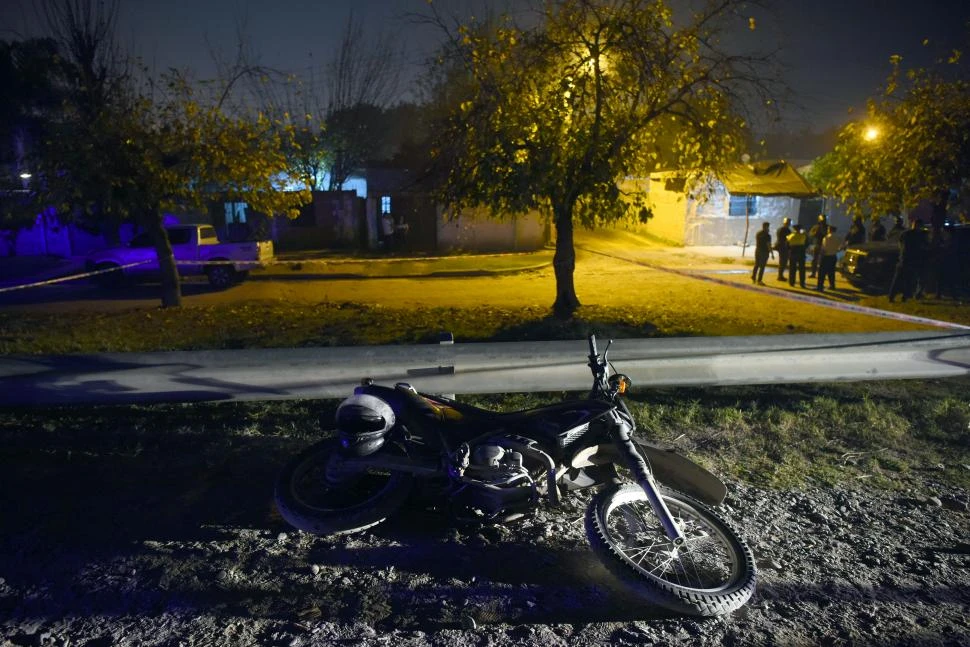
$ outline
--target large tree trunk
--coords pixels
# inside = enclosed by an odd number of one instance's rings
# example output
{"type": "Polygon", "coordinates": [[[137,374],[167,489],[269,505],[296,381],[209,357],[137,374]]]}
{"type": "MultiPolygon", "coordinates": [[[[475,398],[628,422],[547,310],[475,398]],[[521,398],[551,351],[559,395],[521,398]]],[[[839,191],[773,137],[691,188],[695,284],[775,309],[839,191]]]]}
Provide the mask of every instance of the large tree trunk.
{"type": "Polygon", "coordinates": [[[556,230],[556,249],[553,263],[556,280],[556,299],[553,305],[554,316],[561,319],[567,319],[571,317],[577,308],[581,305],[576,294],[574,285],[575,253],[573,235],[572,206],[557,206],[553,208],[556,230]]]}
{"type": "Polygon", "coordinates": [[[159,264],[159,270],[161,281],[161,304],[162,308],[173,307],[179,307],[183,304],[180,286],[180,280],[171,245],[163,225],[162,214],[160,209],[156,207],[150,211],[145,227],[154,244],[159,264]]]}

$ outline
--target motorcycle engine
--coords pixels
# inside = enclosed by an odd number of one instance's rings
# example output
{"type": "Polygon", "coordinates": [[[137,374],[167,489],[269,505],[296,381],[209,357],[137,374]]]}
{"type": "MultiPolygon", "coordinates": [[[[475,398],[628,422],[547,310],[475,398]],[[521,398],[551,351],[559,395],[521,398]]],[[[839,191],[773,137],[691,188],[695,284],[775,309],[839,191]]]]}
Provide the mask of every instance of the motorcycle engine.
{"type": "Polygon", "coordinates": [[[495,443],[486,443],[470,448],[463,446],[467,462],[461,471],[459,487],[453,496],[453,501],[458,507],[466,509],[463,516],[473,517],[480,521],[508,521],[520,517],[535,507],[538,497],[536,484],[525,466],[522,454],[495,443]]]}
{"type": "Polygon", "coordinates": [[[476,446],[471,457],[470,466],[483,470],[493,470],[500,474],[519,471],[523,466],[523,458],[521,453],[509,450],[497,444],[486,444],[476,446]]]}

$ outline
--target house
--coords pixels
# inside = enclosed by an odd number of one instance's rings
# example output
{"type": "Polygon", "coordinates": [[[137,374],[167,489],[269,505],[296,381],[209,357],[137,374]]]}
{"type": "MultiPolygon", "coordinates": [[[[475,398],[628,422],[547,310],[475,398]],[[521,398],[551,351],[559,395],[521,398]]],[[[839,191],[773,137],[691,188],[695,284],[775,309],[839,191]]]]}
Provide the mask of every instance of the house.
{"type": "Polygon", "coordinates": [[[791,165],[783,161],[739,165],[711,177],[699,184],[689,186],[682,173],[670,172],[652,174],[648,180],[627,180],[620,187],[635,188],[646,193],[652,216],[643,230],[647,233],[675,244],[694,246],[710,246],[751,244],[762,222],[770,222],[772,231],[787,217],[794,223],[811,224],[821,212],[821,202],[817,193],[791,165]]]}
{"type": "MultiPolygon", "coordinates": [[[[235,241],[258,239],[273,239],[277,251],[334,249],[380,251],[384,249],[381,233],[381,220],[387,214],[397,223],[401,232],[395,253],[446,254],[461,252],[503,252],[532,251],[543,247],[551,239],[548,223],[538,212],[494,218],[484,209],[465,209],[458,213],[445,209],[405,169],[373,167],[360,177],[353,178],[353,191],[312,191],[310,203],[303,206],[299,217],[271,216],[254,211],[245,201],[212,201],[207,212],[183,212],[165,215],[167,219],[187,223],[213,224],[222,240],[235,241]]],[[[62,256],[79,256],[110,245],[105,236],[87,233],[75,224],[61,224],[54,212],[38,215],[34,226],[0,232],[0,256],[44,254],[62,256]]],[[[126,225],[118,242],[127,242],[135,229],[126,225]]]]}
{"type": "MultiPolygon", "coordinates": [[[[48,208],[38,214],[31,225],[0,230],[0,257],[9,256],[37,256],[82,257],[89,253],[113,245],[124,244],[133,238],[139,229],[132,223],[125,223],[109,234],[99,233],[95,227],[86,227],[76,222],[63,222],[54,208],[48,208]]],[[[165,226],[182,222],[206,222],[205,218],[187,217],[186,213],[173,214],[165,213],[162,220],[165,226]]]]}

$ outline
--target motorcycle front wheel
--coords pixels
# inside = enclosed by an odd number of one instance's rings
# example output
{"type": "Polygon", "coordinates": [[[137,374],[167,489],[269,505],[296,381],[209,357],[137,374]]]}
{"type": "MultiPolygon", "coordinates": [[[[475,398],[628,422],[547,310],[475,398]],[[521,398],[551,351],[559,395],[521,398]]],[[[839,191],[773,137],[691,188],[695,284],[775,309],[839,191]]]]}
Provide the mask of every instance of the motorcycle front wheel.
{"type": "MultiPolygon", "coordinates": [[[[275,489],[275,503],[280,514],[291,525],[301,530],[318,535],[348,534],[364,530],[380,523],[401,507],[413,487],[413,476],[407,473],[385,470],[348,470],[344,464],[340,443],[335,439],[328,439],[314,444],[289,461],[278,476],[275,489]]],[[[383,451],[388,451],[392,446],[388,445],[383,451]]]]}
{"type": "Polygon", "coordinates": [[[595,496],[586,513],[586,533],[591,546],[610,571],[639,594],[656,604],[679,613],[697,616],[714,616],[729,613],[743,606],[755,591],[756,569],[752,553],[728,524],[707,507],[684,494],[661,487],[661,495],[687,541],[677,548],[667,536],[640,486],[628,484],[609,488],[595,496]]]}

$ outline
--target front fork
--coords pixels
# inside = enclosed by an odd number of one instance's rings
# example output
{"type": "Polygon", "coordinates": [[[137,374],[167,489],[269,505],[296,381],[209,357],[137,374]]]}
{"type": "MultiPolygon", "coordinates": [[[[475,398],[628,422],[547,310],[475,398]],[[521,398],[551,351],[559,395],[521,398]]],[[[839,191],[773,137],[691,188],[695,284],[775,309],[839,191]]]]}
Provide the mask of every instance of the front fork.
{"type": "Polygon", "coordinates": [[[646,461],[640,454],[631,438],[631,425],[614,410],[613,412],[614,422],[612,434],[614,442],[620,452],[626,459],[627,465],[638,484],[644,492],[652,508],[659,519],[666,534],[676,547],[685,544],[685,537],[675,521],[659,492],[658,486],[646,461]]]}

